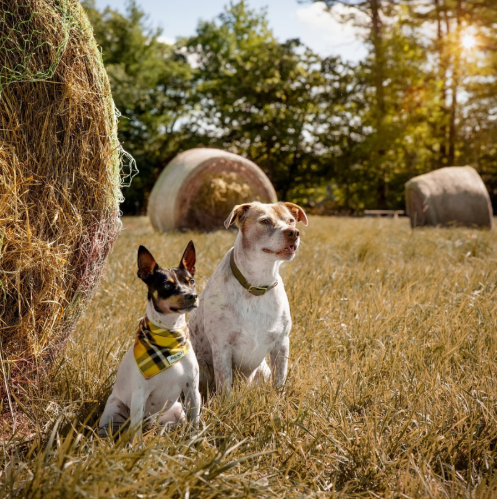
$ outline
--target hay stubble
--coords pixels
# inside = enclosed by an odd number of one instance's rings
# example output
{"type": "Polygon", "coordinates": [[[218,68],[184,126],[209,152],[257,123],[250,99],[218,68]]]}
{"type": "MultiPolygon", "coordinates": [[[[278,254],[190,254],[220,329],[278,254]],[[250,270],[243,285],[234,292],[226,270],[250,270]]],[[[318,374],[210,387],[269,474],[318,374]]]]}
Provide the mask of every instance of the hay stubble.
{"type": "Polygon", "coordinates": [[[164,265],[175,265],[187,241],[193,237],[198,252],[197,277],[201,288],[235,238],[228,230],[209,234],[181,233],[155,234],[145,219],[127,219],[95,298],[74,335],[63,358],[29,409],[49,431],[60,418],[52,449],[36,438],[24,448],[32,451],[4,454],[2,491],[12,496],[139,497],[288,497],[336,496],[453,497],[490,497],[497,485],[494,476],[497,435],[496,334],[496,232],[465,229],[434,229],[411,231],[407,220],[342,219],[311,217],[309,226],[303,230],[303,244],[294,262],[285,267],[284,278],[294,321],[291,337],[290,371],[284,394],[267,385],[251,388],[239,384],[227,400],[215,399],[203,410],[201,434],[194,438],[186,428],[163,436],[150,431],[141,449],[79,433],[81,422],[93,406],[104,403],[120,360],[132,341],[137,322],[144,309],[145,289],[135,275],[136,248],[144,243],[164,265]],[[75,431],[62,430],[66,421],[73,421],[75,431]]]}
{"type": "Polygon", "coordinates": [[[104,262],[120,230],[119,203],[121,199],[117,123],[108,80],[89,22],[79,0],[0,0],[2,15],[0,26],[0,347],[2,370],[0,392],[5,422],[12,420],[12,414],[5,408],[16,398],[18,420],[26,422],[22,415],[23,400],[27,397],[26,385],[42,382],[47,364],[59,353],[99,280],[104,262]]]}

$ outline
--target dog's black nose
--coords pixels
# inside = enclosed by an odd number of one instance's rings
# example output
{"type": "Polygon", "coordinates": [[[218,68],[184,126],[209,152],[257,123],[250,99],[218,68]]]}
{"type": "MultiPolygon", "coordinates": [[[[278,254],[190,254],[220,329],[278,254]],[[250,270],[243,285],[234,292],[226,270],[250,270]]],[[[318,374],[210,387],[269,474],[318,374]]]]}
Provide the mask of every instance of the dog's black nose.
{"type": "Polygon", "coordinates": [[[187,294],[186,297],[187,299],[192,300],[196,300],[197,298],[197,294],[187,294]]]}
{"type": "Polygon", "coordinates": [[[285,235],[289,237],[293,237],[298,238],[300,234],[299,230],[295,229],[288,229],[284,231],[285,235]]]}

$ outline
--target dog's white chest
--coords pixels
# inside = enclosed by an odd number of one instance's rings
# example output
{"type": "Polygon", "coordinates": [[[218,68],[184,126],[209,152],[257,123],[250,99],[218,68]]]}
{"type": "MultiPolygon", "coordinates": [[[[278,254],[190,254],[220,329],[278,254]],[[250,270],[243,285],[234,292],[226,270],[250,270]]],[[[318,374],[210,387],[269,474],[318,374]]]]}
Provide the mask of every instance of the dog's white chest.
{"type": "Polygon", "coordinates": [[[289,332],[291,324],[289,304],[281,282],[279,290],[274,289],[262,297],[248,296],[246,291],[236,282],[230,284],[232,294],[237,295],[236,308],[230,316],[220,332],[221,335],[225,335],[225,340],[232,350],[233,354],[233,367],[237,368],[244,372],[250,372],[259,366],[271,349],[289,332]]]}
{"type": "Polygon", "coordinates": [[[232,358],[233,366],[248,374],[258,367],[270,351],[285,333],[280,329],[262,333],[255,324],[251,329],[246,328],[239,333],[235,338],[233,342],[232,358]]]}

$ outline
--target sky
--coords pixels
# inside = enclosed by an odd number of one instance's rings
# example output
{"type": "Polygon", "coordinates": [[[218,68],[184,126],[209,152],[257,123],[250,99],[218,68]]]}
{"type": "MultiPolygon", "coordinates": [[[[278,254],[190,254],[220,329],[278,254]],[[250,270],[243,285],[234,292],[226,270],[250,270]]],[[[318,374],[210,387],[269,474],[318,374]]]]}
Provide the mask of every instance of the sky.
{"type": "MultiPolygon", "coordinates": [[[[366,50],[354,27],[341,25],[332,15],[325,11],[323,3],[298,2],[297,0],[247,0],[248,5],[252,8],[258,10],[267,6],[269,24],[277,38],[282,41],[292,38],[299,38],[306,45],[322,56],[339,55],[347,60],[355,62],[365,57],[366,50]]],[[[162,28],[163,41],[172,42],[179,36],[190,36],[194,33],[199,20],[213,20],[230,0],[137,0],[138,5],[149,15],[149,22],[153,25],[162,28]]],[[[107,5],[116,10],[123,11],[124,0],[95,0],[99,9],[103,8],[107,5]]]]}

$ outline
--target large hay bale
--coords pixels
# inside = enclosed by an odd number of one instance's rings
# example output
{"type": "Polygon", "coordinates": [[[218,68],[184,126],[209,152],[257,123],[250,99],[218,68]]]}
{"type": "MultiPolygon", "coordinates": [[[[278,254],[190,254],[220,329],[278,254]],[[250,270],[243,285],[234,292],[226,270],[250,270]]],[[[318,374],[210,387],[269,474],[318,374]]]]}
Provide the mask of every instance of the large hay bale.
{"type": "Polygon", "coordinates": [[[119,211],[120,193],[120,151],[117,136],[117,121],[108,79],[89,22],[78,0],[0,0],[3,18],[0,27],[0,293],[1,300],[0,319],[2,373],[10,382],[2,381],[1,394],[5,397],[28,372],[42,368],[60,351],[97,283],[108,255],[120,229],[119,211]]]}
{"type": "Polygon", "coordinates": [[[445,167],[411,179],[406,184],[406,210],[411,220],[411,227],[430,225],[435,226],[462,225],[467,226],[492,227],[492,218],[493,214],[490,199],[486,188],[481,178],[474,168],[467,166],[463,167],[445,167]]]}
{"type": "Polygon", "coordinates": [[[220,228],[234,205],[257,200],[267,204],[277,202],[276,194],[270,181],[258,166],[243,157],[217,149],[197,148],[179,154],[168,164],[159,177],[151,192],[148,204],[148,215],[154,228],[163,231],[176,228],[185,229],[216,230],[220,228]]]}

